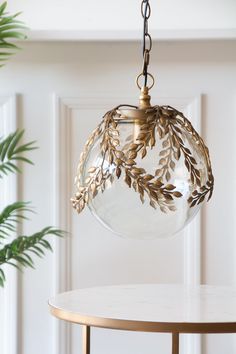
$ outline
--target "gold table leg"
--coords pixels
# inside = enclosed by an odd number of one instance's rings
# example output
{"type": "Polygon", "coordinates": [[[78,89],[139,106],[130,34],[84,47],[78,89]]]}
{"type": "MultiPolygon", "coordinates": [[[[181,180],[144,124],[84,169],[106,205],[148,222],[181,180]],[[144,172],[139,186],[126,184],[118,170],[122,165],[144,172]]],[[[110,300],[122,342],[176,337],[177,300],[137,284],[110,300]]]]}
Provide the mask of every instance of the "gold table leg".
{"type": "Polygon", "coordinates": [[[90,326],[88,326],[84,325],[82,328],[82,344],[83,348],[82,350],[82,354],[90,354],[90,326]]]}
{"type": "Polygon", "coordinates": [[[179,354],[179,333],[172,333],[172,354],[179,354]]]}

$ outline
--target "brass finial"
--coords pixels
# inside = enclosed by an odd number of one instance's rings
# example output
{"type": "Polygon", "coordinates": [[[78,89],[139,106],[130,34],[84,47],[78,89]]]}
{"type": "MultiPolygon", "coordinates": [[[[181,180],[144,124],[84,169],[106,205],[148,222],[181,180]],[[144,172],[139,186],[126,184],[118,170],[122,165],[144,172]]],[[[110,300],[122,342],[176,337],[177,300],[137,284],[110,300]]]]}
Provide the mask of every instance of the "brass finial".
{"type": "Polygon", "coordinates": [[[146,109],[151,107],[151,105],[150,101],[151,97],[148,93],[149,92],[149,88],[145,86],[141,88],[141,93],[139,97],[139,108],[142,109],[146,109]]]}

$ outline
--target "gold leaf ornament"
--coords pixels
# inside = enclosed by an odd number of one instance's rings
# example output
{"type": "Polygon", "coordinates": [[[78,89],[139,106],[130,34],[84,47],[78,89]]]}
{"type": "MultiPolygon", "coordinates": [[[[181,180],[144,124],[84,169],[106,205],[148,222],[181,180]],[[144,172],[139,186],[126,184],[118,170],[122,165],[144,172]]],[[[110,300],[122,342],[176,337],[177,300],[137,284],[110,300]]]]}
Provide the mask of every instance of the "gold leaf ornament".
{"type": "MultiPolygon", "coordinates": [[[[174,184],[170,183],[181,158],[194,188],[188,200],[189,206],[193,207],[203,202],[207,196],[209,201],[213,192],[214,182],[208,150],[203,141],[191,124],[183,114],[170,106],[155,106],[145,111],[145,118],[141,120],[135,125],[138,130],[137,134],[127,137],[125,143],[121,143],[120,123],[124,122],[126,118],[122,111],[123,106],[119,106],[106,113],[102,121],[89,138],[81,155],[77,171],[76,182],[77,191],[75,197],[71,199],[74,208],[80,213],[88,203],[100,193],[106,191],[107,182],[112,183],[117,179],[123,179],[127,188],[132,188],[135,193],[139,194],[141,204],[148,200],[151,207],[165,213],[176,211],[175,200],[184,197],[182,193],[174,184]],[[207,182],[202,186],[202,173],[194,155],[187,143],[186,134],[188,134],[199,149],[207,164],[207,182]],[[100,140],[100,148],[101,162],[100,166],[89,166],[85,178],[83,178],[84,165],[96,140],[100,140]],[[139,166],[137,162],[147,159],[150,152],[156,145],[160,141],[159,159],[156,163],[155,173],[151,173],[144,168],[139,166]]],[[[135,114],[136,108],[132,108],[135,114]]]]}

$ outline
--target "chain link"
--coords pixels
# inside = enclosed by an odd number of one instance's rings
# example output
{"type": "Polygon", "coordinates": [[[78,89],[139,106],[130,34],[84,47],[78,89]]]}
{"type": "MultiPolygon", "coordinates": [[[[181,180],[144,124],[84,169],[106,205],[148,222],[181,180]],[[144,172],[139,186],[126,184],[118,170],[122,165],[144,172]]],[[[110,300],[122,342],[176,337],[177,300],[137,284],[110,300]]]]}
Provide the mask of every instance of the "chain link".
{"type": "Polygon", "coordinates": [[[139,77],[143,75],[144,79],[144,86],[148,86],[147,85],[148,76],[152,76],[148,73],[148,67],[150,59],[150,52],[152,48],[152,39],[150,33],[149,35],[149,30],[148,21],[151,15],[151,7],[149,1],[150,0],[142,0],[141,7],[141,13],[144,21],[143,28],[143,65],[142,72],[139,76],[139,77]]]}

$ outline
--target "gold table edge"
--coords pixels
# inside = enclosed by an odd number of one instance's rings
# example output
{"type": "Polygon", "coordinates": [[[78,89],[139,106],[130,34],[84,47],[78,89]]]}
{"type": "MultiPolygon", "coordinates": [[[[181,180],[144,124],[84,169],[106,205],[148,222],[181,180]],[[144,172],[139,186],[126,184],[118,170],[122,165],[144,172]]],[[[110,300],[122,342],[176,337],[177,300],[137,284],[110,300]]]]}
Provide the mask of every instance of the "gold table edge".
{"type": "Polygon", "coordinates": [[[236,333],[236,322],[210,322],[205,323],[193,322],[162,322],[140,321],[119,319],[115,319],[91,316],[80,315],[79,313],[74,313],[57,308],[49,304],[51,314],[56,317],[62,320],[87,326],[121,330],[133,331],[148,332],[187,333],[236,333]]]}

